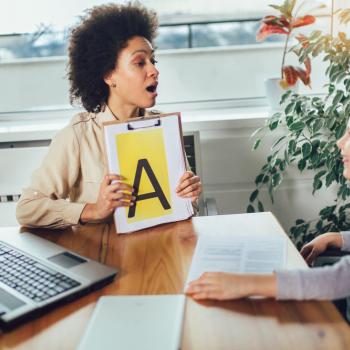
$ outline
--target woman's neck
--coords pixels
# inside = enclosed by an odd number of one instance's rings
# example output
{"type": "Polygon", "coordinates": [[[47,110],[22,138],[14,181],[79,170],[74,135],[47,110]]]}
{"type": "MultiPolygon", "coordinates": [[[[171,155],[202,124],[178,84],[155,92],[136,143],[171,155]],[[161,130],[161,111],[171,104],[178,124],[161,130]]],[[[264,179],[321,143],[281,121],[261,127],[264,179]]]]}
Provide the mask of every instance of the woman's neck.
{"type": "Polygon", "coordinates": [[[107,104],[108,107],[112,113],[118,120],[123,121],[132,118],[139,117],[140,113],[140,108],[134,106],[128,105],[124,105],[115,102],[110,99],[108,99],[107,104]]]}

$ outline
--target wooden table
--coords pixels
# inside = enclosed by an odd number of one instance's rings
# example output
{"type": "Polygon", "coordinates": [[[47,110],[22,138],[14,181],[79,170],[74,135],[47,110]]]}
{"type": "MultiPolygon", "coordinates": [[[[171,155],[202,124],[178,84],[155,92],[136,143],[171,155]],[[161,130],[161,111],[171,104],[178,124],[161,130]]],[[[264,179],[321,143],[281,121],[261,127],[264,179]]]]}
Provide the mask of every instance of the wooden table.
{"type": "MultiPolygon", "coordinates": [[[[241,232],[251,233],[271,231],[271,234],[284,234],[282,229],[270,213],[253,214],[227,215],[195,218],[186,221],[164,225],[129,235],[116,235],[114,224],[88,225],[62,231],[36,230],[32,229],[30,231],[79,253],[111,266],[119,267],[121,272],[118,278],[111,284],[100,290],[53,310],[37,319],[0,336],[0,349],[24,349],[28,350],[75,349],[84,331],[97,300],[101,295],[162,294],[175,294],[182,293],[198,235],[206,234],[214,235],[229,232],[233,234],[241,232]]],[[[243,349],[280,349],[333,349],[350,349],[350,329],[331,302],[277,302],[273,300],[245,300],[222,302],[196,302],[187,298],[182,345],[182,350],[196,349],[200,350],[243,349]]],[[[290,241],[288,247],[288,267],[306,267],[304,262],[290,241]]],[[[19,228],[11,228],[14,234],[19,234],[19,228]]],[[[0,228],[0,232],[10,229],[0,228]]]]}

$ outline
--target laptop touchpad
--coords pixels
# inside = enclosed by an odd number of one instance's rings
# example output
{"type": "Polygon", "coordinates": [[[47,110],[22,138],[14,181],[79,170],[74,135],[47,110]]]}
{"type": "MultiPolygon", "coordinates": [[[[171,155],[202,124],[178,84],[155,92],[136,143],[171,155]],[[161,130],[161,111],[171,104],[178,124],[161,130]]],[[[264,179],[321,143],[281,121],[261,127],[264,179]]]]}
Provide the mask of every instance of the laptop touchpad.
{"type": "Polygon", "coordinates": [[[4,289],[0,288],[0,315],[1,315],[9,311],[14,310],[25,304],[23,301],[17,298],[10,294],[6,291],[4,289]]]}
{"type": "Polygon", "coordinates": [[[68,252],[64,252],[56,255],[48,258],[48,260],[62,267],[67,268],[71,268],[77,265],[79,265],[88,261],[76,255],[75,255],[68,252]]]}

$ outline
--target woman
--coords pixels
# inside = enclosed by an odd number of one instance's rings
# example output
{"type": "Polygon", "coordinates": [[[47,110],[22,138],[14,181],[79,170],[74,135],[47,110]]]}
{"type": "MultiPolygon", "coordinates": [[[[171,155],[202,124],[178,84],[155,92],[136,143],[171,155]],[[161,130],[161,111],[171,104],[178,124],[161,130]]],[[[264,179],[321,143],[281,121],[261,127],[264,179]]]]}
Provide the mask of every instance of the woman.
{"type": "MultiPolygon", "coordinates": [[[[215,299],[219,300],[234,299],[255,295],[259,295],[269,297],[273,297],[279,300],[293,299],[300,300],[316,299],[320,300],[327,299],[338,299],[350,296],[350,256],[342,258],[338,263],[332,266],[314,268],[307,270],[281,270],[269,275],[237,274],[211,272],[205,273],[198,279],[190,283],[186,293],[190,296],[197,300],[206,299],[215,299]]],[[[317,256],[323,252],[329,247],[341,249],[350,252],[350,231],[340,233],[330,232],[322,235],[316,238],[302,248],[301,253],[308,264],[312,264],[317,256]]],[[[343,174],[345,178],[350,179],[350,121],[342,138],[338,140],[337,144],[342,156],[344,165],[344,170],[343,174]]]]}
{"type": "MultiPolygon", "coordinates": [[[[34,172],[30,187],[24,189],[17,206],[17,218],[20,224],[27,226],[58,228],[63,228],[80,223],[107,221],[117,207],[134,205],[135,198],[132,187],[124,182],[122,174],[107,174],[107,166],[104,160],[104,145],[102,131],[102,122],[117,120],[122,120],[151,114],[144,109],[154,106],[157,96],[158,72],[152,43],[155,37],[158,24],[156,15],[140,5],[130,3],[126,5],[111,4],[97,7],[90,10],[78,26],[72,30],[69,48],[68,76],[70,83],[70,93],[71,103],[76,101],[82,104],[86,111],[75,116],[67,127],[60,131],[53,140],[40,168],[34,172]]],[[[190,198],[195,203],[202,190],[200,179],[188,170],[181,178],[176,192],[180,197],[190,198]]]]}

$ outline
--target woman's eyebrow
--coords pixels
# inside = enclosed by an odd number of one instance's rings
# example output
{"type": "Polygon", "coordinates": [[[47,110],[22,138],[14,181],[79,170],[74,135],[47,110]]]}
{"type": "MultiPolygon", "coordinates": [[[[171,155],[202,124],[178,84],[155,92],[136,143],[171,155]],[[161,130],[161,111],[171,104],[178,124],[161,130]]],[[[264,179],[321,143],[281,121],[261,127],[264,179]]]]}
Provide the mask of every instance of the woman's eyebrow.
{"type": "Polygon", "coordinates": [[[143,53],[153,55],[155,51],[156,50],[153,50],[139,49],[135,51],[131,54],[134,55],[138,53],[143,53]]]}

